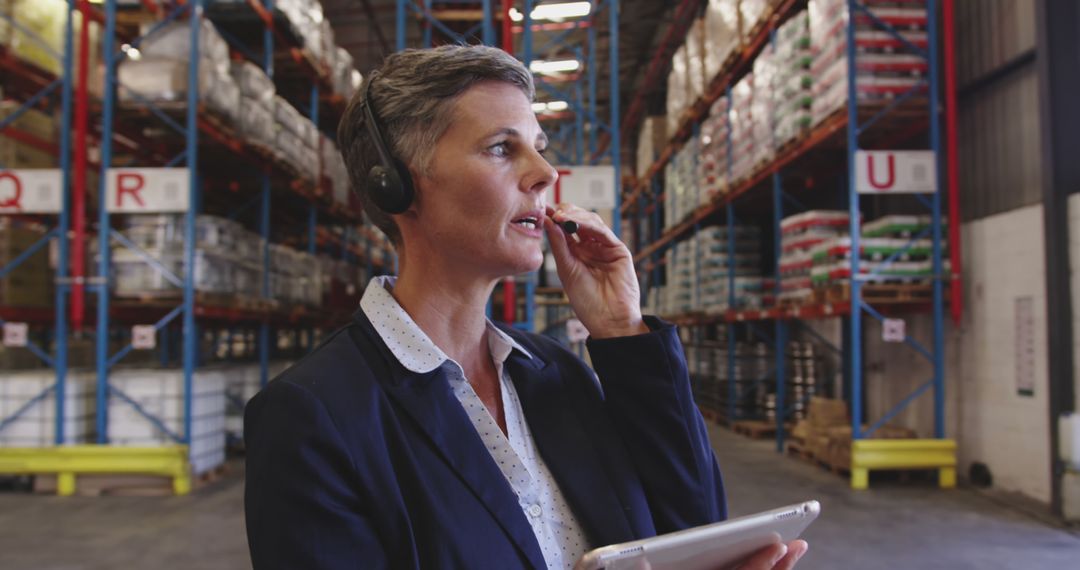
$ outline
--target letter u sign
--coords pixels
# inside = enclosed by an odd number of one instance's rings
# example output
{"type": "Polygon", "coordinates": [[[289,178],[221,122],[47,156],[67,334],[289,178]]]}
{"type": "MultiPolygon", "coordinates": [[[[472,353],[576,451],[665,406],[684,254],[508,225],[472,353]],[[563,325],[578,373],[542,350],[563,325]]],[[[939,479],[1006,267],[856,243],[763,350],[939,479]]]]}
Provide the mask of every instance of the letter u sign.
{"type": "Polygon", "coordinates": [[[857,151],[855,155],[855,177],[856,191],[861,194],[935,193],[938,187],[937,161],[933,151],[857,151]]]}

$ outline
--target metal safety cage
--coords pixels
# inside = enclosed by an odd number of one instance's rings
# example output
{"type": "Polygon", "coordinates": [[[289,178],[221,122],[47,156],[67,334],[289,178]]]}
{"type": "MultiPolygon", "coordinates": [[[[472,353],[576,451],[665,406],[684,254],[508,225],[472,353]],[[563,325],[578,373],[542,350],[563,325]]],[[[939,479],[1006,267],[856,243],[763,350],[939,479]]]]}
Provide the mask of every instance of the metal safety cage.
{"type": "MultiPolygon", "coordinates": [[[[57,53],[46,41],[20,22],[16,14],[0,13],[14,34],[20,35],[52,57],[60,64],[61,73],[59,77],[17,57],[4,46],[0,46],[0,56],[4,69],[0,82],[6,95],[21,98],[22,104],[7,116],[0,116],[0,132],[10,139],[58,154],[61,177],[61,205],[54,225],[38,240],[0,268],[0,278],[4,278],[55,239],[57,255],[55,302],[51,318],[46,310],[34,311],[16,307],[0,307],[0,325],[21,321],[47,326],[51,325],[52,351],[31,339],[27,339],[25,347],[55,373],[55,382],[30,399],[7,417],[0,417],[0,433],[52,394],[55,402],[54,442],[57,446],[72,443],[65,441],[65,403],[68,356],[68,296],[71,288],[68,273],[69,257],[70,199],[69,190],[72,185],[72,153],[71,134],[73,97],[74,15],[77,10],[77,0],[68,0],[64,28],[62,53],[57,53]],[[22,132],[12,125],[29,110],[38,107],[54,110],[58,100],[60,108],[60,142],[58,147],[31,134],[22,132]]],[[[19,191],[13,196],[0,195],[0,215],[39,216],[19,213],[19,191]]],[[[20,184],[17,174],[0,163],[0,186],[16,187],[20,184]]]]}

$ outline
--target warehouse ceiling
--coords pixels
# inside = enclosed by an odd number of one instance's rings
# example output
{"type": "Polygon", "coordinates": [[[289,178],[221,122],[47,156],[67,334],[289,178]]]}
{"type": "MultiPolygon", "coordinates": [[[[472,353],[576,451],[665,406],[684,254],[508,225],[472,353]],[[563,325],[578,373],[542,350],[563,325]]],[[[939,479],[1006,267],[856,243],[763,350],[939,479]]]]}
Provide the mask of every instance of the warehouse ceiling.
{"type": "MultiPolygon", "coordinates": [[[[625,113],[632,97],[644,87],[648,96],[646,107],[653,113],[663,113],[663,99],[664,81],[657,81],[655,85],[641,86],[645,70],[657,49],[657,45],[671,22],[676,2],[672,0],[621,0],[620,7],[619,40],[620,109],[625,113]]],[[[379,65],[383,58],[395,49],[396,0],[323,0],[325,15],[334,27],[337,43],[353,54],[358,69],[365,74],[379,65]]],[[[597,20],[597,111],[600,117],[609,117],[608,31],[606,11],[597,20]]],[[[407,24],[407,46],[422,46],[422,27],[418,18],[411,12],[407,24]]],[[[455,2],[444,7],[448,10],[454,10],[458,13],[467,12],[468,7],[455,2]]],[[[538,33],[533,45],[538,46],[544,42],[544,35],[538,33]]],[[[464,30],[470,23],[462,22],[456,29],[464,30]]],[[[440,3],[434,2],[433,11],[443,7],[440,3]]],[[[581,41],[584,45],[585,31],[579,31],[581,41]]],[[[520,11],[524,2],[519,1],[514,3],[520,11]]],[[[520,49],[520,33],[515,46],[520,49]]],[[[492,5],[500,5],[499,0],[493,0],[492,5]]],[[[550,0],[538,3],[555,3],[550,0]]]]}

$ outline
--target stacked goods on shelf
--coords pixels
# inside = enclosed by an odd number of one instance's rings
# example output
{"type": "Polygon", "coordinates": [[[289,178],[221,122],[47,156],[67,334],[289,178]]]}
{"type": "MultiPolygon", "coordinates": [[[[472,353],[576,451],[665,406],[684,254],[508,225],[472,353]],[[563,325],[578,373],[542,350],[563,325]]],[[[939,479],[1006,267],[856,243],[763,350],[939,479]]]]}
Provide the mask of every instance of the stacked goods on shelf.
{"type": "MultiPolygon", "coordinates": [[[[0,45],[17,58],[58,76],[62,74],[63,59],[58,54],[63,54],[65,49],[65,31],[68,15],[68,2],[64,0],[0,0],[0,14],[9,17],[13,17],[19,28],[14,27],[5,17],[0,17],[0,45]]],[[[100,42],[98,28],[91,25],[88,44],[91,48],[88,58],[92,66],[97,61],[100,42]]],[[[77,12],[73,14],[73,27],[77,34],[81,26],[81,14],[77,12]]],[[[77,51],[74,60],[78,61],[79,42],[72,47],[77,51]]]]}
{"type": "Polygon", "coordinates": [[[728,108],[729,104],[727,96],[722,96],[711,106],[709,116],[702,122],[700,135],[699,179],[706,201],[711,201],[716,195],[726,193],[728,189],[728,164],[731,140],[728,108]]]}
{"type": "MultiPolygon", "coordinates": [[[[255,364],[222,366],[221,370],[225,379],[225,396],[228,402],[225,427],[226,435],[237,440],[243,440],[243,412],[247,403],[262,387],[260,366],[255,364]]],[[[286,370],[292,363],[288,361],[270,361],[267,368],[267,379],[272,380],[286,370]]]]}
{"type": "Polygon", "coordinates": [[[756,27],[767,24],[766,13],[772,0],[739,0],[739,8],[742,28],[741,32],[744,37],[752,34],[756,27]]]}
{"type": "Polygon", "coordinates": [[[706,5],[703,21],[703,32],[702,37],[704,57],[703,64],[706,85],[720,72],[723,65],[730,55],[734,51],[740,46],[741,36],[739,4],[738,0],[709,0],[706,5]]]}
{"type": "Polygon", "coordinates": [[[760,234],[757,227],[747,226],[735,226],[735,256],[733,260],[729,255],[728,230],[727,226],[713,226],[702,229],[691,240],[695,249],[695,263],[699,266],[698,303],[695,309],[713,313],[733,309],[756,308],[764,306],[768,283],[760,273],[761,261],[759,254],[761,249],[760,234]],[[730,278],[734,271],[734,306],[731,306],[730,278]]]}
{"type": "Polygon", "coordinates": [[[362,83],[362,77],[359,71],[354,68],[354,61],[352,55],[344,48],[339,46],[334,48],[334,54],[331,66],[331,82],[334,92],[348,100],[358,90],[362,83]]]}
{"type": "Polygon", "coordinates": [[[654,162],[658,155],[667,143],[668,138],[667,124],[665,116],[648,116],[643,121],[642,127],[639,133],[636,158],[636,168],[635,173],[638,178],[643,178],[646,172],[654,162]]]}
{"type": "MultiPolygon", "coordinates": [[[[58,160],[55,155],[40,148],[23,142],[0,131],[0,168],[12,169],[21,168],[55,168],[58,160]]],[[[50,145],[58,140],[57,126],[59,120],[35,109],[27,108],[7,126],[12,132],[16,131],[50,145]]],[[[21,103],[3,99],[0,92],[0,120],[8,120],[20,109],[21,103]]]]}
{"type": "Polygon", "coordinates": [[[813,82],[810,67],[813,61],[809,30],[809,13],[804,9],[779,27],[776,32],[775,54],[776,76],[773,87],[774,141],[777,148],[796,138],[810,126],[812,118],[811,113],[812,96],[811,87],[813,82]]]}
{"type": "MultiPolygon", "coordinates": [[[[812,343],[790,342],[785,353],[785,388],[784,407],[786,411],[786,419],[802,419],[806,417],[808,404],[811,398],[818,395],[822,381],[821,368],[815,347],[812,343]]],[[[767,420],[774,421],[776,417],[776,394],[774,388],[770,393],[766,395],[764,403],[765,416],[767,420]]]]}
{"type": "MultiPolygon", "coordinates": [[[[14,419],[0,428],[0,447],[50,447],[55,445],[56,423],[56,409],[55,390],[48,389],[56,383],[56,372],[50,368],[14,372],[6,370],[0,373],[0,418],[14,419]],[[40,400],[31,405],[31,401],[40,396],[40,400]]],[[[95,419],[95,378],[92,374],[69,371],[66,376],[64,391],[64,441],[68,444],[86,443],[92,439],[95,419]]]]}
{"type": "Polygon", "coordinates": [[[753,93],[750,104],[750,115],[753,121],[753,133],[754,145],[751,157],[751,163],[754,169],[771,160],[774,153],[774,118],[773,99],[775,95],[775,81],[777,73],[777,65],[772,44],[767,44],[753,63],[753,77],[752,81],[753,93]]]}
{"type": "Polygon", "coordinates": [[[665,167],[665,175],[664,210],[665,214],[664,227],[666,229],[678,224],[691,214],[701,201],[701,190],[699,186],[698,160],[699,156],[699,137],[692,137],[672,158],[665,167]]]}
{"type": "MultiPolygon", "coordinates": [[[[137,60],[125,57],[117,67],[118,96],[121,103],[141,105],[145,100],[159,104],[169,102],[186,102],[188,87],[188,73],[190,50],[190,22],[172,22],[147,38],[138,46],[142,56],[137,60]]],[[[198,90],[199,99],[206,108],[231,124],[237,124],[240,111],[240,90],[229,71],[229,48],[212,23],[204,19],[201,23],[197,65],[199,73],[198,90]]],[[[143,34],[151,28],[144,26],[143,34]]]]}
{"type": "Polygon", "coordinates": [[[826,241],[847,236],[849,226],[849,214],[844,211],[809,211],[785,218],[781,222],[781,257],[779,261],[781,280],[781,292],[778,300],[782,303],[801,303],[809,301],[813,294],[812,274],[814,265],[813,249],[826,241]]]}
{"type": "MultiPolygon", "coordinates": [[[[848,416],[846,403],[842,401],[818,397],[811,397],[807,417],[795,426],[792,435],[796,440],[801,442],[804,452],[827,465],[838,468],[849,469],[851,464],[851,452],[852,430],[848,416]]],[[[908,428],[888,425],[882,425],[869,436],[874,439],[910,439],[916,437],[916,433],[908,428]]],[[[860,429],[865,432],[869,426],[863,425],[860,429]]]]}
{"type": "Polygon", "coordinates": [[[274,116],[274,107],[275,87],[273,82],[261,68],[248,61],[233,61],[230,67],[231,74],[238,86],[241,94],[239,118],[236,129],[249,143],[267,151],[272,151],[275,147],[276,130],[274,116]]]}
{"type": "MultiPolygon", "coordinates": [[[[929,237],[918,237],[928,231],[933,219],[929,216],[892,215],[864,224],[860,244],[860,275],[873,275],[870,281],[885,282],[927,282],[934,277],[932,264],[933,242],[929,237]]],[[[821,243],[811,250],[814,261],[812,277],[815,288],[825,288],[836,282],[848,281],[851,277],[851,237],[836,237],[821,243]]]]}
{"type": "Polygon", "coordinates": [[[666,130],[669,135],[674,135],[678,130],[683,115],[693,102],[687,90],[688,78],[689,71],[687,66],[686,47],[684,43],[674,52],[671,69],[668,76],[667,83],[666,116],[666,130]]]}
{"type": "Polygon", "coordinates": [[[317,150],[319,138],[317,129],[313,123],[282,97],[275,95],[272,104],[274,119],[276,123],[276,136],[274,150],[276,157],[290,166],[298,173],[314,178],[318,171],[319,157],[317,150]]]}
{"type": "Polygon", "coordinates": [[[322,302],[322,286],[321,265],[315,256],[280,244],[271,244],[270,249],[271,259],[270,290],[272,299],[311,306],[319,306],[322,302]]]}
{"type": "Polygon", "coordinates": [[[731,130],[731,164],[730,183],[734,185],[750,176],[754,165],[754,159],[756,155],[755,124],[755,118],[752,113],[753,105],[753,73],[745,75],[731,90],[729,125],[731,130]]]}
{"type": "Polygon", "coordinates": [[[320,143],[319,147],[321,155],[323,177],[328,185],[335,202],[345,205],[350,204],[351,186],[347,169],[343,157],[336,144],[328,137],[320,133],[320,143]]]}
{"type": "Polygon", "coordinates": [[[667,283],[663,290],[666,297],[664,302],[667,312],[677,314],[684,313],[694,310],[696,301],[695,294],[695,284],[698,278],[695,262],[695,255],[694,244],[690,241],[684,241],[676,244],[665,253],[665,257],[667,273],[667,283]]]}
{"type": "MultiPolygon", "coordinates": [[[[859,103],[891,99],[901,95],[921,82],[928,72],[928,63],[922,56],[909,52],[903,43],[888,32],[876,28],[868,15],[858,13],[855,17],[856,95],[859,103]]],[[[813,74],[814,78],[812,111],[814,124],[818,123],[846,104],[848,97],[847,25],[850,17],[847,0],[809,0],[811,42],[814,53],[813,74]]],[[[925,2],[918,0],[868,0],[862,3],[880,20],[896,29],[909,43],[925,50],[928,45],[926,29],[928,20],[925,2]]]]}
{"type": "Polygon", "coordinates": [[[701,18],[695,20],[687,31],[687,36],[685,42],[687,66],[686,86],[689,105],[693,105],[693,103],[704,96],[706,88],[711,78],[707,78],[705,74],[704,35],[704,24],[701,18]]]}
{"type": "MultiPolygon", "coordinates": [[[[0,305],[24,308],[38,307],[43,308],[53,306],[54,274],[50,266],[48,248],[43,247],[24,260],[0,279],[0,305]]],[[[0,218],[0,268],[6,267],[45,236],[45,230],[40,225],[16,223],[4,218],[0,218]]]]}
{"type": "MultiPolygon", "coordinates": [[[[170,369],[131,368],[114,370],[109,377],[114,394],[109,399],[107,426],[110,444],[124,446],[169,446],[178,444],[175,437],[184,436],[184,375],[182,370],[170,369]],[[132,403],[161,422],[161,426],[156,425],[141,413],[132,403]]],[[[191,380],[191,431],[189,457],[193,473],[201,474],[221,465],[225,460],[225,414],[226,406],[225,385],[229,372],[227,368],[206,368],[195,371],[191,380]]]]}
{"type": "MultiPolygon", "coordinates": [[[[262,239],[233,220],[200,214],[196,219],[196,238],[194,286],[197,291],[212,293],[223,293],[257,297],[261,295],[262,257],[262,239]]],[[[125,217],[125,236],[177,276],[184,276],[184,244],[185,222],[183,214],[162,214],[158,215],[133,215],[125,217]]],[[[121,247],[112,249],[112,257],[115,295],[123,297],[140,297],[157,293],[176,293],[182,288],[173,283],[135,251],[121,247]]]]}

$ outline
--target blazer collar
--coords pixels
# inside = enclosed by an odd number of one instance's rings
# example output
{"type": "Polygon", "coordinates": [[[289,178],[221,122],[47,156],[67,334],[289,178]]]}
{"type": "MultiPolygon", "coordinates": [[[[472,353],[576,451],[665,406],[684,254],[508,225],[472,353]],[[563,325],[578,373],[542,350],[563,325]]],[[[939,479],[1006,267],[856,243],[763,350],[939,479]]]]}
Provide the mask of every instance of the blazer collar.
{"type": "MultiPolygon", "coordinates": [[[[362,310],[358,310],[353,317],[367,337],[366,344],[374,345],[380,353],[381,362],[370,361],[376,378],[383,382],[385,391],[416,423],[437,452],[484,505],[534,568],[545,569],[546,564],[534,532],[520,506],[516,495],[486,448],[453,393],[441,366],[427,373],[417,373],[406,369],[389,349],[362,310]]],[[[515,351],[511,357],[523,358],[515,351]]]]}

